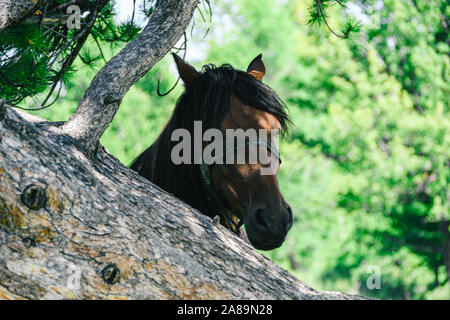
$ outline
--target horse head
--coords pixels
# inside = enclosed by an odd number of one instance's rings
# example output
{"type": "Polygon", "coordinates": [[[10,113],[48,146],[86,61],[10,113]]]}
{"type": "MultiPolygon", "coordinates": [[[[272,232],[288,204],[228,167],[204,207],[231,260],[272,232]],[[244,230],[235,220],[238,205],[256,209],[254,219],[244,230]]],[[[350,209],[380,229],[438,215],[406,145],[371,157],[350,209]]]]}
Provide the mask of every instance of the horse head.
{"type": "MultiPolygon", "coordinates": [[[[252,144],[248,143],[243,149],[245,154],[245,160],[249,159],[251,152],[258,152],[258,147],[266,149],[270,155],[276,154],[270,163],[273,168],[269,174],[261,174],[269,165],[261,161],[237,163],[237,152],[234,152],[234,163],[215,163],[208,166],[213,196],[212,201],[219,202],[215,208],[223,209],[225,217],[221,217],[224,225],[230,229],[245,225],[247,236],[252,245],[257,249],[270,250],[281,246],[293,222],[293,216],[291,208],[282,196],[277,179],[277,175],[281,160],[273,144],[258,143],[252,144]],[[238,223],[233,224],[230,220],[238,223]]],[[[234,85],[241,87],[233,88],[230,92],[229,103],[219,127],[225,137],[229,131],[250,132],[256,133],[256,137],[249,141],[277,141],[278,135],[286,125],[288,119],[283,109],[283,105],[272,89],[262,83],[266,70],[260,54],[249,65],[246,72],[249,77],[243,77],[242,83],[234,85]]],[[[179,57],[174,55],[175,60],[179,74],[185,85],[187,91],[196,92],[196,86],[207,86],[209,93],[217,88],[217,94],[223,94],[220,83],[221,79],[217,74],[214,80],[216,84],[207,83],[202,74],[196,71],[194,67],[184,61],[179,57]]],[[[199,90],[196,98],[201,101],[206,98],[199,96],[203,90],[199,90]]],[[[234,81],[233,75],[229,75],[227,81],[234,81]]],[[[210,99],[210,103],[217,103],[217,99],[210,99]]],[[[214,211],[207,215],[214,216],[214,211]]]]}

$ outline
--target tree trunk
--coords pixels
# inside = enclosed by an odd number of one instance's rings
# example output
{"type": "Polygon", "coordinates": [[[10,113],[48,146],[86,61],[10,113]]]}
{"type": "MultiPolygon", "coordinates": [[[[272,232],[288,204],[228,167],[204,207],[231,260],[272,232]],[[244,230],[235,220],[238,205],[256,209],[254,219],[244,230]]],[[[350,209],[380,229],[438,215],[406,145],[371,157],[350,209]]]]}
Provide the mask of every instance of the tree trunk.
{"type": "Polygon", "coordinates": [[[115,298],[140,299],[350,299],[359,297],[333,292],[319,292],[306,285],[273,263],[229,231],[152,184],[126,167],[101,148],[92,161],[78,150],[72,139],[55,126],[31,115],[8,108],[0,127],[0,297],[36,299],[111,299],[115,298]]]}

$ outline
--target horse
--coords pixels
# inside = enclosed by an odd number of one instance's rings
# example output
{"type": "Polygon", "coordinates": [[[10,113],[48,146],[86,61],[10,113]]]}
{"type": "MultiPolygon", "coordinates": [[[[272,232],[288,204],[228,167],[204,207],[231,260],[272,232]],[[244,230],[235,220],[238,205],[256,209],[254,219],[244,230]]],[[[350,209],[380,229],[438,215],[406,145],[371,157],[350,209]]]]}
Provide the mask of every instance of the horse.
{"type": "MultiPolygon", "coordinates": [[[[264,165],[259,162],[255,163],[227,164],[218,162],[210,165],[203,163],[174,163],[171,158],[171,151],[175,145],[172,136],[175,130],[182,128],[194,135],[194,122],[201,121],[203,131],[213,128],[223,131],[230,129],[252,129],[270,132],[275,129],[283,135],[287,132],[291,122],[286,112],[286,106],[272,88],[262,82],[266,69],[260,54],[250,62],[246,72],[235,68],[228,64],[217,66],[207,63],[200,72],[177,55],[173,54],[179,75],[184,84],[184,91],[178,99],[171,117],[164,127],[155,142],[133,161],[130,168],[153,183],[180,199],[210,218],[219,220],[222,225],[239,236],[243,231],[253,247],[260,250],[270,250],[280,247],[293,223],[293,214],[290,206],[282,196],[276,176],[281,160],[275,148],[269,143],[256,142],[267,149],[268,154],[276,154],[276,167],[273,174],[265,175],[259,174],[264,165]]],[[[250,148],[246,138],[244,148],[250,148]]]]}

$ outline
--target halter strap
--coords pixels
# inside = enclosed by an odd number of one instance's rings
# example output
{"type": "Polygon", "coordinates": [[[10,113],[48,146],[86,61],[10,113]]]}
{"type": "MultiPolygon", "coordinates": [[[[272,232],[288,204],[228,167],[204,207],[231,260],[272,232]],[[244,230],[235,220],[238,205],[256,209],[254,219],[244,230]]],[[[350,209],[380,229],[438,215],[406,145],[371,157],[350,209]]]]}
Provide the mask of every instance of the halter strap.
{"type": "MultiPolygon", "coordinates": [[[[212,182],[210,165],[206,164],[202,159],[202,163],[200,165],[200,170],[202,178],[204,182],[207,187],[208,195],[208,199],[214,201],[219,208],[218,212],[220,216],[224,217],[227,224],[234,233],[240,236],[240,228],[243,224],[242,220],[237,223],[235,222],[229,212],[229,211],[220,199],[216,192],[216,191],[212,182]]],[[[260,145],[265,146],[279,161],[281,164],[281,159],[278,151],[269,143],[265,140],[261,139],[250,139],[247,137],[242,145],[237,145],[232,148],[225,149],[224,152],[215,155],[216,160],[220,156],[225,156],[231,152],[235,153],[240,150],[248,146],[253,145],[259,146],[260,145]]]]}
{"type": "Polygon", "coordinates": [[[271,143],[264,139],[251,139],[247,137],[246,136],[244,143],[240,145],[236,145],[232,147],[227,148],[221,153],[219,153],[213,157],[216,159],[220,159],[219,158],[227,155],[232,152],[233,152],[233,154],[244,148],[248,146],[257,146],[261,145],[266,147],[280,162],[281,164],[281,160],[280,155],[277,149],[273,147],[271,143]]]}
{"type": "Polygon", "coordinates": [[[243,224],[243,222],[236,223],[233,219],[228,210],[218,196],[213,185],[211,175],[210,165],[203,162],[200,165],[200,171],[204,182],[207,187],[208,195],[208,199],[214,201],[219,208],[218,212],[219,216],[223,217],[230,228],[234,233],[240,236],[240,228],[243,224]]]}

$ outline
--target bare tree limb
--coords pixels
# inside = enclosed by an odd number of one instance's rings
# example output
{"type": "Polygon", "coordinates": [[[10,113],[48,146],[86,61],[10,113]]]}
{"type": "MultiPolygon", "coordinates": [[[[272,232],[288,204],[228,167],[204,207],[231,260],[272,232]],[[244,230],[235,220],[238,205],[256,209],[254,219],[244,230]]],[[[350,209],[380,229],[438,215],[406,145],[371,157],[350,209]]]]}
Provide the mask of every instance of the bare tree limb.
{"type": "Polygon", "coordinates": [[[183,1],[167,0],[161,2],[156,8],[144,30],[117,55],[108,62],[98,73],[86,91],[76,111],[62,128],[64,132],[78,141],[88,153],[96,150],[99,138],[108,127],[119,107],[121,100],[132,85],[136,82],[173,47],[183,34],[191,19],[199,0],[187,0],[183,1]]]}

